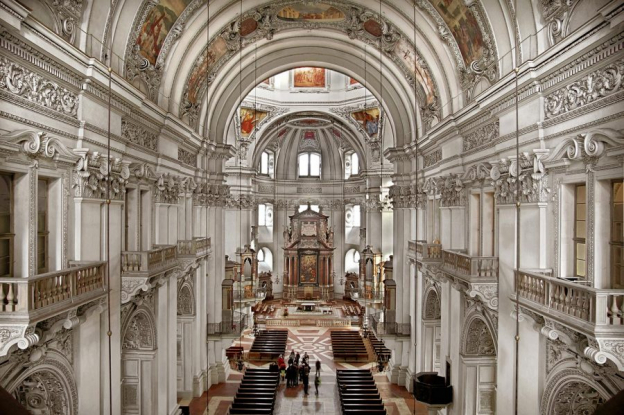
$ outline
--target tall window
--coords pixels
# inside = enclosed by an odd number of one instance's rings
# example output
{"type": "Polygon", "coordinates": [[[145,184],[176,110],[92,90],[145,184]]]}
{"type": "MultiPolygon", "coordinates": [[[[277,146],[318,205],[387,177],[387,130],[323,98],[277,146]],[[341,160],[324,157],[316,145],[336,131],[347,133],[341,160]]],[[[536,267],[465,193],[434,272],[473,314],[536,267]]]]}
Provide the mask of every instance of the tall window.
{"type": "Polygon", "coordinates": [[[611,262],[612,270],[611,274],[612,280],[612,288],[616,289],[620,289],[624,288],[624,260],[623,256],[624,250],[624,189],[623,180],[619,180],[612,182],[611,207],[611,262]]]}
{"type": "Polygon", "coordinates": [[[351,206],[347,206],[345,210],[345,225],[348,227],[357,227],[361,226],[360,209],[360,205],[353,205],[351,206]]]}
{"type": "Polygon", "coordinates": [[[582,279],[586,278],[586,184],[576,185],[575,192],[575,217],[574,242],[575,264],[575,277],[582,279]]]}
{"type": "Polygon", "coordinates": [[[39,274],[48,272],[48,260],[47,256],[48,248],[48,236],[49,232],[48,227],[48,181],[45,179],[39,179],[37,192],[38,204],[37,227],[37,269],[39,274]]]}
{"type": "Polygon", "coordinates": [[[345,179],[347,179],[353,175],[357,175],[359,172],[359,159],[357,153],[351,152],[346,154],[345,159],[345,179]]]}
{"type": "Polygon", "coordinates": [[[318,153],[301,153],[298,158],[299,170],[299,177],[320,177],[321,163],[321,155],[318,153]]]}
{"type": "Polygon", "coordinates": [[[258,204],[258,226],[265,226],[269,227],[273,226],[273,209],[272,205],[268,204],[258,204]]]}
{"type": "Polygon", "coordinates": [[[261,155],[260,168],[260,174],[267,175],[273,178],[274,170],[274,154],[268,151],[264,151],[261,155]]]}
{"type": "Polygon", "coordinates": [[[0,277],[8,277],[12,276],[13,237],[14,239],[12,214],[13,212],[13,176],[9,174],[0,174],[0,277]]]}

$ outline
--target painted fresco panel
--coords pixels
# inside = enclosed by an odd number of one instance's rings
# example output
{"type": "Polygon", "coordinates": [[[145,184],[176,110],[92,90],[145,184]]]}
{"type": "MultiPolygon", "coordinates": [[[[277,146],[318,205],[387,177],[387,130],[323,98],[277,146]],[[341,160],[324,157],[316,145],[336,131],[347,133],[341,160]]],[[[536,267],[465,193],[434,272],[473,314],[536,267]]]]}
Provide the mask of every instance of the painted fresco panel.
{"type": "Polygon", "coordinates": [[[193,71],[189,80],[188,93],[188,100],[192,103],[196,103],[197,95],[202,84],[206,79],[206,73],[209,67],[213,66],[213,65],[227,53],[227,46],[225,40],[219,37],[213,41],[208,49],[208,59],[203,60],[200,65],[197,65],[193,71]]]}
{"type": "Polygon", "coordinates": [[[354,119],[358,122],[361,123],[364,129],[371,138],[377,137],[379,131],[380,113],[379,108],[371,108],[364,110],[358,111],[351,114],[354,119]]]}
{"type": "Polygon", "coordinates": [[[464,0],[431,0],[433,5],[446,23],[451,31],[456,41],[464,59],[466,65],[470,65],[473,61],[478,60],[482,57],[485,46],[481,32],[477,22],[471,10],[465,5],[464,0]]]}
{"type": "Polygon", "coordinates": [[[148,13],[145,21],[142,26],[136,43],[140,48],[139,53],[153,65],[155,64],[163,44],[167,35],[181,14],[192,0],[160,0],[148,13]]]}
{"type": "Polygon", "coordinates": [[[241,108],[240,112],[241,122],[241,136],[245,138],[250,136],[257,124],[261,122],[269,114],[265,111],[261,111],[245,108],[241,108]]]}
{"type": "Polygon", "coordinates": [[[424,70],[416,58],[416,54],[413,46],[409,42],[402,38],[396,45],[395,50],[396,54],[410,71],[413,71],[423,94],[427,97],[427,104],[431,103],[435,101],[435,88],[432,80],[428,72],[424,70]]]}
{"type": "Polygon", "coordinates": [[[303,68],[298,68],[294,69],[293,80],[293,86],[296,88],[326,88],[326,70],[323,68],[317,68],[305,67],[303,68]]]}
{"type": "Polygon", "coordinates": [[[321,3],[317,3],[315,4],[292,4],[280,10],[277,15],[279,19],[287,21],[313,21],[334,22],[344,20],[345,16],[340,10],[327,4],[321,3]]]}

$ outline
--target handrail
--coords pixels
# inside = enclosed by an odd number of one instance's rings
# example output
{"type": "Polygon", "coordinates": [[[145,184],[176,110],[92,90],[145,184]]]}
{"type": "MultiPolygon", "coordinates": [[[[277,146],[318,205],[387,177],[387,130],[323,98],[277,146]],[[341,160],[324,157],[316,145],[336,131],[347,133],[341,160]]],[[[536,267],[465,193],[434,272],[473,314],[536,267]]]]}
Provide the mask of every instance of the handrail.
{"type": "Polygon", "coordinates": [[[148,251],[122,251],[121,260],[121,269],[122,273],[145,273],[149,274],[161,271],[165,266],[174,264],[177,260],[177,245],[162,245],[148,251]]]}
{"type": "Polygon", "coordinates": [[[34,311],[39,310],[68,301],[75,305],[76,299],[83,295],[95,292],[100,290],[103,294],[106,290],[105,273],[106,262],[101,261],[37,275],[25,278],[0,278],[0,315],[9,313],[34,311]]]}
{"type": "Polygon", "coordinates": [[[442,255],[442,245],[435,243],[427,243],[427,241],[421,240],[416,240],[414,241],[408,241],[408,249],[416,253],[417,259],[424,260],[440,260],[442,255]]]}
{"type": "Polygon", "coordinates": [[[190,256],[205,255],[210,248],[211,244],[210,238],[206,237],[197,237],[190,240],[178,240],[177,245],[178,255],[183,256],[190,256]]]}
{"type": "Polygon", "coordinates": [[[457,251],[444,249],[446,250],[442,250],[442,268],[452,272],[457,276],[494,278],[498,278],[498,257],[473,256],[457,251]]]}
{"type": "Polygon", "coordinates": [[[598,326],[624,326],[624,289],[599,289],[539,273],[532,270],[520,270],[515,272],[515,281],[519,298],[523,299],[582,321],[594,324],[598,326]]]}

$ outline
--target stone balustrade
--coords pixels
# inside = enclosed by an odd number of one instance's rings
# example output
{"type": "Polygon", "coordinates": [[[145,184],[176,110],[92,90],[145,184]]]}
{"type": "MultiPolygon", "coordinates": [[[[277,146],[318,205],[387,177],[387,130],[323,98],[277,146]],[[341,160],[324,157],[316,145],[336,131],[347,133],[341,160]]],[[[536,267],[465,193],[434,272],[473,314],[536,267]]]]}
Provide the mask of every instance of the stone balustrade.
{"type": "Polygon", "coordinates": [[[428,243],[422,240],[417,240],[413,241],[408,241],[408,249],[412,257],[420,261],[437,261],[441,260],[442,256],[442,245],[434,243],[428,243]]]}
{"type": "Polygon", "coordinates": [[[210,238],[206,237],[197,237],[190,240],[178,240],[177,245],[178,256],[183,257],[201,257],[206,255],[209,253],[211,246],[211,242],[210,238]]]}
{"type": "Polygon", "coordinates": [[[166,271],[177,266],[177,245],[160,245],[149,251],[122,251],[121,264],[122,276],[152,276],[166,271]]]}
{"type": "Polygon", "coordinates": [[[531,310],[547,316],[571,318],[577,322],[579,327],[583,327],[593,334],[602,331],[613,333],[614,328],[620,335],[624,334],[624,289],[600,289],[550,276],[547,273],[533,270],[521,270],[516,272],[516,284],[518,299],[521,304],[529,306],[531,310]]]}
{"type": "Polygon", "coordinates": [[[33,322],[56,315],[102,296],[106,294],[107,288],[105,271],[107,266],[105,262],[78,263],[67,269],[45,273],[26,278],[0,278],[0,318],[8,318],[12,321],[26,321],[33,322]]]}
{"type": "Polygon", "coordinates": [[[448,273],[467,282],[473,282],[482,279],[498,279],[498,257],[471,256],[458,251],[448,250],[442,250],[441,254],[442,260],[442,270],[448,273]]]}

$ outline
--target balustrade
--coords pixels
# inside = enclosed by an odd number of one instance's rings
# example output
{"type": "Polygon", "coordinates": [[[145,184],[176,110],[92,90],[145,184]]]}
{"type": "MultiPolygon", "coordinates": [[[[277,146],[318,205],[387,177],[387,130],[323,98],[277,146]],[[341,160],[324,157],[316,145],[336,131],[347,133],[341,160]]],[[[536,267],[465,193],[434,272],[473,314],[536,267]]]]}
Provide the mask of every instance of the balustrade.
{"type": "Polygon", "coordinates": [[[521,270],[516,273],[516,280],[517,296],[521,299],[538,306],[539,311],[553,311],[595,326],[619,326],[624,328],[624,290],[608,289],[599,289],[553,277],[546,272],[540,272],[533,270],[521,270]]]}
{"type": "Polygon", "coordinates": [[[56,313],[64,311],[63,304],[74,307],[105,293],[106,289],[105,271],[106,267],[106,262],[91,262],[73,266],[67,269],[47,273],[25,278],[0,278],[0,316],[11,313],[27,315],[36,314],[46,315],[46,310],[54,309],[56,313]]]}
{"type": "Polygon", "coordinates": [[[469,282],[478,278],[498,278],[498,257],[489,257],[471,256],[461,252],[449,250],[442,250],[442,268],[455,276],[465,279],[469,282]]]}
{"type": "Polygon", "coordinates": [[[190,240],[178,240],[177,245],[177,251],[179,256],[202,256],[207,254],[211,246],[211,242],[210,238],[204,237],[199,238],[195,238],[190,240]]]}
{"type": "Polygon", "coordinates": [[[428,243],[422,240],[418,240],[414,241],[408,241],[408,247],[411,251],[416,252],[416,258],[420,260],[440,260],[442,256],[442,245],[440,244],[428,243]]]}
{"type": "Polygon", "coordinates": [[[123,251],[121,257],[121,266],[122,274],[141,274],[149,276],[162,272],[177,265],[177,245],[160,245],[149,251],[123,251]]]}

